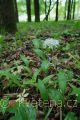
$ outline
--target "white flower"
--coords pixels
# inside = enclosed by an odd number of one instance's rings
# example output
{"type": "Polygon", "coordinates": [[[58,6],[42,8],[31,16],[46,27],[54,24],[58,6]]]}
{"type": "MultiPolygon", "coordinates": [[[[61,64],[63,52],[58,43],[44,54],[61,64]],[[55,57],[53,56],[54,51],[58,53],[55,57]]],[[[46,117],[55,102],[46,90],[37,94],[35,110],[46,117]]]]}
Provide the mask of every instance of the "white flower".
{"type": "Polygon", "coordinates": [[[23,101],[24,103],[24,99],[30,94],[28,93],[24,93],[26,92],[25,88],[22,93],[16,96],[19,98],[15,101],[22,103],[23,101]]]}
{"type": "Polygon", "coordinates": [[[49,48],[53,49],[53,47],[57,47],[59,44],[59,40],[53,39],[54,38],[50,38],[46,39],[43,43],[43,47],[45,48],[49,47],[49,48]]]}

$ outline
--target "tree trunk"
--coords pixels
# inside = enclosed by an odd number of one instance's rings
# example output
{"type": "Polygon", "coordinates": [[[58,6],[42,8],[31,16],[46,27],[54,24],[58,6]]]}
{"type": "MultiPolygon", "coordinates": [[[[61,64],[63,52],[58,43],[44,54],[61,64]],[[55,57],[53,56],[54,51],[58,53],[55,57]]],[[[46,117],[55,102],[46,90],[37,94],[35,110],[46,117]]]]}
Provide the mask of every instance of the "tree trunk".
{"type": "Polygon", "coordinates": [[[1,14],[1,8],[0,10],[0,28],[2,23],[1,14]]]}
{"type": "Polygon", "coordinates": [[[67,20],[71,20],[71,0],[68,0],[68,5],[67,16],[67,20]]]}
{"type": "Polygon", "coordinates": [[[64,15],[64,19],[68,18],[67,17],[67,13],[66,15],[67,11],[67,0],[65,2],[65,6],[64,15]]]}
{"type": "Polygon", "coordinates": [[[45,17],[47,13],[47,5],[46,0],[44,1],[45,9],[45,17]]]}
{"type": "Polygon", "coordinates": [[[31,22],[31,0],[26,0],[26,4],[27,12],[28,22],[31,22]]]}
{"type": "Polygon", "coordinates": [[[35,18],[35,22],[39,22],[40,20],[40,9],[39,4],[39,0],[34,0],[34,8],[35,18]]]}
{"type": "Polygon", "coordinates": [[[58,14],[59,16],[58,12],[59,2],[59,0],[57,0],[56,3],[56,16],[55,21],[58,21],[58,14]]]}
{"type": "Polygon", "coordinates": [[[13,0],[0,0],[0,11],[1,15],[2,27],[5,28],[6,31],[11,33],[15,33],[17,29],[16,24],[15,13],[13,0]]]}
{"type": "Polygon", "coordinates": [[[48,22],[48,18],[50,13],[51,4],[51,0],[49,0],[49,6],[48,13],[47,13],[45,18],[48,22]]]}
{"type": "Polygon", "coordinates": [[[74,0],[73,3],[73,20],[75,17],[75,11],[76,1],[74,0]]]}
{"type": "Polygon", "coordinates": [[[14,0],[14,4],[15,10],[16,22],[19,22],[18,13],[17,1],[18,0],[14,0]]]}

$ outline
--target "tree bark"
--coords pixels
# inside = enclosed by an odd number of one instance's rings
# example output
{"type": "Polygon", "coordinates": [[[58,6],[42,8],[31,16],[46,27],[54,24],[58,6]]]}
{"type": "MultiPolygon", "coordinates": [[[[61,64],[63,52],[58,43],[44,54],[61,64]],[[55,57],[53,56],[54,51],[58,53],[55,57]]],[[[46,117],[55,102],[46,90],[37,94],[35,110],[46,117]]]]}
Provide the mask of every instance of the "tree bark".
{"type": "Polygon", "coordinates": [[[58,21],[59,14],[58,13],[59,1],[60,0],[57,0],[56,3],[56,16],[55,21],[58,21]]]}
{"type": "Polygon", "coordinates": [[[26,0],[26,4],[27,12],[28,22],[31,22],[31,0],[26,0]]]}
{"type": "Polygon", "coordinates": [[[74,0],[73,3],[73,20],[75,17],[75,13],[76,1],[74,0]]]}
{"type": "Polygon", "coordinates": [[[45,16],[46,18],[47,10],[47,5],[46,0],[44,1],[45,9],[45,16]]]}
{"type": "Polygon", "coordinates": [[[68,0],[68,5],[67,16],[67,20],[71,20],[71,0],[68,0]]]}
{"type": "Polygon", "coordinates": [[[16,25],[15,12],[14,8],[14,4],[13,0],[0,0],[0,7],[1,19],[2,23],[1,23],[3,28],[8,32],[13,33],[15,33],[17,29],[16,25]]]}
{"type": "Polygon", "coordinates": [[[39,0],[34,0],[34,8],[35,18],[35,22],[39,22],[40,20],[40,11],[39,0]]]}
{"type": "Polygon", "coordinates": [[[49,6],[48,13],[47,13],[45,18],[48,22],[48,18],[50,13],[51,8],[50,10],[51,6],[51,2],[53,1],[49,0],[49,6]]]}
{"type": "Polygon", "coordinates": [[[17,1],[18,0],[14,0],[14,4],[15,10],[16,22],[19,22],[18,13],[17,1]]]}
{"type": "Polygon", "coordinates": [[[64,19],[68,18],[67,17],[67,13],[66,15],[67,11],[67,0],[65,2],[65,6],[64,15],[64,19]]]}

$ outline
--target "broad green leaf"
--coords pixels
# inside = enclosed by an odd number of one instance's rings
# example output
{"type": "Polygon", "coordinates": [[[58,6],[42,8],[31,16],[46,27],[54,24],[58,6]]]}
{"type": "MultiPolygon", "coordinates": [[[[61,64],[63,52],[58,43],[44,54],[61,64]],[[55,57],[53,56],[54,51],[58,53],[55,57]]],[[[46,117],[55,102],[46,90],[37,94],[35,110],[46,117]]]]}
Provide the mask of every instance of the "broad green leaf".
{"type": "Polygon", "coordinates": [[[21,60],[24,62],[27,67],[29,67],[29,63],[31,62],[27,59],[28,58],[23,55],[20,55],[21,60]]]}
{"type": "Polygon", "coordinates": [[[69,43],[68,42],[64,48],[63,46],[63,50],[66,51],[70,50],[70,46],[71,47],[69,43]]]}
{"type": "Polygon", "coordinates": [[[71,81],[73,77],[73,72],[71,71],[66,70],[68,71],[66,71],[60,70],[58,74],[58,77],[59,87],[62,92],[62,93],[66,93],[65,92],[67,85],[68,81],[71,81]]]}
{"type": "Polygon", "coordinates": [[[32,41],[35,48],[41,48],[42,46],[42,41],[39,39],[35,39],[32,41]]]}
{"type": "Polygon", "coordinates": [[[73,72],[68,70],[66,71],[67,81],[72,81],[73,77],[73,72]]]}
{"type": "Polygon", "coordinates": [[[44,120],[48,120],[48,118],[52,110],[52,107],[50,108],[49,109],[44,119],[44,120]]]}
{"type": "Polygon", "coordinates": [[[31,79],[32,80],[27,80],[23,81],[23,85],[27,85],[36,86],[36,85],[35,81],[31,79]]]}
{"type": "Polygon", "coordinates": [[[42,60],[41,68],[44,72],[48,72],[48,70],[50,66],[50,62],[48,60],[44,60],[43,62],[42,60]]]}
{"type": "Polygon", "coordinates": [[[43,83],[46,84],[48,84],[51,80],[53,77],[53,75],[50,75],[48,76],[43,79],[43,83]]]}
{"type": "Polygon", "coordinates": [[[9,100],[10,99],[1,99],[0,104],[0,112],[2,112],[4,114],[5,113],[8,106],[9,100]]]}
{"type": "Polygon", "coordinates": [[[77,119],[74,114],[75,113],[69,112],[65,118],[64,120],[77,120],[77,119]]]}
{"type": "Polygon", "coordinates": [[[1,72],[0,70],[0,77],[4,76],[10,79],[9,82],[11,83],[12,82],[19,86],[21,85],[20,82],[20,77],[17,75],[15,75],[6,70],[2,70],[1,72]],[[10,80],[11,80],[11,81],[10,82],[10,80]]]}
{"type": "Polygon", "coordinates": [[[79,103],[80,103],[80,88],[78,88],[74,86],[72,86],[72,90],[70,94],[68,95],[76,95],[76,98],[79,103]]]}
{"type": "Polygon", "coordinates": [[[38,57],[42,59],[46,59],[46,57],[43,51],[39,49],[34,49],[34,51],[38,57]]]}
{"type": "Polygon", "coordinates": [[[63,94],[64,92],[65,94],[65,92],[67,85],[67,79],[66,81],[67,77],[64,71],[60,70],[62,71],[59,71],[58,76],[59,87],[63,94]]]}
{"type": "Polygon", "coordinates": [[[38,80],[38,88],[40,92],[41,96],[43,100],[48,100],[48,96],[46,88],[42,80],[38,80]]]}
{"type": "Polygon", "coordinates": [[[75,64],[76,68],[80,69],[80,61],[77,61],[76,59],[75,64]]]}
{"type": "Polygon", "coordinates": [[[24,68],[28,73],[30,76],[32,73],[32,72],[30,68],[26,66],[24,66],[24,68]]]}
{"type": "Polygon", "coordinates": [[[36,83],[36,80],[41,70],[42,69],[36,69],[36,70],[33,75],[32,78],[36,83]]]}
{"type": "Polygon", "coordinates": [[[14,108],[15,112],[14,110],[15,116],[14,116],[9,120],[36,120],[36,112],[35,108],[31,105],[27,105],[23,103],[17,103],[19,104],[15,107],[17,108],[14,108]]]}
{"type": "Polygon", "coordinates": [[[57,90],[53,89],[49,89],[48,92],[48,94],[51,100],[55,101],[56,103],[60,102],[58,101],[63,99],[62,98],[61,93],[57,90]]]}
{"type": "Polygon", "coordinates": [[[72,95],[80,94],[80,88],[78,88],[72,85],[72,92],[69,94],[72,95]]]}
{"type": "Polygon", "coordinates": [[[17,114],[13,117],[10,118],[10,120],[23,120],[20,114],[19,113],[17,114]]]}

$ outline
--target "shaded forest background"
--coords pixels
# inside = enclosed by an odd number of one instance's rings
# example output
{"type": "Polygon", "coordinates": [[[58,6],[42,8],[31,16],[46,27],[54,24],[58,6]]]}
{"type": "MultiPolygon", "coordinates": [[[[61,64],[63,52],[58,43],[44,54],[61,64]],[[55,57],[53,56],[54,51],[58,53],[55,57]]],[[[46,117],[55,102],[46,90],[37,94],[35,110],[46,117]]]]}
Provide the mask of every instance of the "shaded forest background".
{"type": "MultiPolygon", "coordinates": [[[[13,32],[17,30],[16,23],[20,21],[29,21],[27,22],[36,21],[34,22],[46,21],[50,20],[50,21],[67,20],[79,20],[80,18],[80,0],[10,0],[12,1],[8,0],[1,0],[0,3],[0,26],[3,26],[1,27],[6,29],[6,30],[12,27],[13,31],[13,32]]],[[[11,29],[10,31],[12,31],[11,29]]]]}

